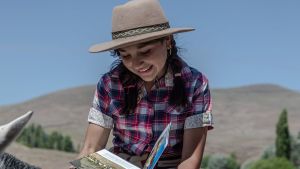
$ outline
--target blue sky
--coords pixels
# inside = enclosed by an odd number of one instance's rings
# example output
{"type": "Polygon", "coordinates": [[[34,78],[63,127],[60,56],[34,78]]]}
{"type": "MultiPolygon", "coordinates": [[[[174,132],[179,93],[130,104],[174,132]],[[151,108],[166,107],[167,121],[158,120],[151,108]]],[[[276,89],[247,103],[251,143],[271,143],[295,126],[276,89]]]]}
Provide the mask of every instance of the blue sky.
{"type": "MultiPolygon", "coordinates": [[[[300,0],[289,0],[285,1],[279,0],[218,0],[212,1],[204,0],[200,1],[194,0],[185,1],[181,0],[160,0],[172,27],[195,27],[196,31],[177,35],[177,43],[183,48],[182,55],[187,62],[208,76],[212,88],[224,88],[263,83],[277,84],[290,89],[300,91],[299,75],[300,71],[300,0]]],[[[90,54],[86,51],[92,44],[110,40],[111,22],[111,11],[114,6],[126,2],[125,0],[100,0],[78,1],[71,0],[49,1],[28,0],[24,1],[12,0],[8,1],[0,1],[0,75],[1,79],[0,88],[0,105],[13,104],[55,91],[90,84],[96,84],[101,75],[108,70],[111,63],[114,59],[107,53],[90,54]]]]}

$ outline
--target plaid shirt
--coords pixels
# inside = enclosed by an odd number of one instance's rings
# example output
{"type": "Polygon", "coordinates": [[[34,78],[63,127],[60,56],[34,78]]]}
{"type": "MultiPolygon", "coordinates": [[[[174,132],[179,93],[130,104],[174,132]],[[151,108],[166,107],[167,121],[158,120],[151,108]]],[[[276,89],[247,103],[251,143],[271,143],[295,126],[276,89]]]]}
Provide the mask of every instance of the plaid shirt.
{"type": "Polygon", "coordinates": [[[211,97],[207,78],[195,69],[188,66],[185,62],[181,61],[183,65],[181,76],[186,83],[185,87],[187,94],[189,103],[187,107],[172,106],[168,104],[169,96],[173,86],[173,73],[169,67],[164,77],[157,81],[148,94],[142,82],[137,82],[140,87],[137,106],[133,114],[125,115],[120,114],[124,104],[124,90],[120,81],[118,68],[115,69],[103,75],[98,84],[95,94],[92,107],[89,112],[88,121],[106,128],[113,128],[113,133],[114,137],[113,142],[115,148],[120,148],[126,152],[136,155],[140,155],[151,151],[156,141],[169,122],[172,122],[168,146],[164,152],[163,156],[181,155],[184,129],[208,126],[211,130],[213,124],[211,112],[211,97]]]}

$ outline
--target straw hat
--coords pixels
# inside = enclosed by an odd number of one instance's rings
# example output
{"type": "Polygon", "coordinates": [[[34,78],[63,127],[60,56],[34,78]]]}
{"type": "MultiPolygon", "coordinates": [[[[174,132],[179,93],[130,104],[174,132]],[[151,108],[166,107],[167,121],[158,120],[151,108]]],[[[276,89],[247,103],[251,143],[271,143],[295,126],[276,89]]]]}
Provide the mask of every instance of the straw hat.
{"type": "Polygon", "coordinates": [[[168,20],[165,16],[163,10],[160,5],[158,0],[131,0],[123,5],[117,6],[113,9],[112,16],[112,40],[108,42],[97,44],[90,47],[89,51],[93,53],[96,52],[100,52],[117,49],[123,47],[129,46],[135,44],[159,38],[176,33],[192,31],[195,29],[191,28],[170,28],[168,20]]]}

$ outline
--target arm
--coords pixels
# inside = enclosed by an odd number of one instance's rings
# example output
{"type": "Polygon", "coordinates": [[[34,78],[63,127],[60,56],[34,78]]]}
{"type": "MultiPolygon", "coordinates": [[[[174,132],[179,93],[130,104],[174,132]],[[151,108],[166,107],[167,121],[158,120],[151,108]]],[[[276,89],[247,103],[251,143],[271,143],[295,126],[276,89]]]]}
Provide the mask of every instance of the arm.
{"type": "Polygon", "coordinates": [[[109,85],[110,80],[108,76],[102,76],[100,80],[97,85],[96,91],[95,92],[92,106],[89,112],[88,119],[89,123],[87,129],[84,144],[82,149],[78,157],[79,158],[84,156],[95,152],[105,148],[106,145],[109,137],[110,131],[112,129],[113,125],[113,120],[111,116],[111,112],[109,111],[111,103],[111,99],[109,94],[110,88],[109,90],[110,83],[109,85]]]}
{"type": "Polygon", "coordinates": [[[78,158],[80,158],[84,156],[95,152],[99,150],[104,149],[107,143],[111,129],[105,128],[95,124],[91,123],[89,123],[86,133],[84,144],[84,145],[79,155],[78,154],[78,158]]]}
{"type": "Polygon", "coordinates": [[[180,168],[199,169],[201,164],[203,154],[206,141],[207,133],[208,129],[212,129],[213,127],[212,114],[211,116],[212,102],[210,92],[208,84],[208,80],[203,74],[198,77],[194,89],[195,90],[193,98],[192,107],[190,111],[193,114],[187,118],[185,122],[185,126],[183,139],[182,160],[181,164],[177,167],[180,168]]]}
{"type": "Polygon", "coordinates": [[[183,142],[182,157],[182,161],[178,168],[179,169],[189,168],[190,169],[199,169],[201,164],[202,159],[205,145],[206,141],[207,132],[208,128],[206,127],[200,127],[202,128],[185,129],[184,134],[183,142]]]}
{"type": "MultiPolygon", "coordinates": [[[[113,120],[111,117],[111,113],[109,112],[109,108],[111,101],[111,99],[109,95],[109,86],[108,82],[111,80],[102,80],[108,76],[102,76],[100,80],[97,85],[96,91],[95,92],[92,106],[89,112],[88,119],[89,123],[86,132],[85,139],[83,147],[81,151],[77,157],[77,159],[81,158],[87,155],[95,152],[105,148],[106,145],[110,134],[111,129],[113,126],[113,120]]],[[[69,169],[73,169],[76,167],[70,166],[69,169]]]]}

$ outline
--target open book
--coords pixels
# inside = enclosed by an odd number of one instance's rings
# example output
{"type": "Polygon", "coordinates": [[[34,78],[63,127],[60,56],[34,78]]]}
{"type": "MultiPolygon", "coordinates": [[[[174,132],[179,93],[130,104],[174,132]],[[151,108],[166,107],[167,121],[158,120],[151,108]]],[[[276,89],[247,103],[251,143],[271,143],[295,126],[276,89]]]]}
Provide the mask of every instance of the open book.
{"type": "MultiPolygon", "coordinates": [[[[78,169],[140,169],[140,168],[129,162],[112,153],[107,150],[104,149],[86,156],[80,159],[69,162],[78,169]]],[[[148,157],[144,166],[143,169],[153,169],[155,165],[158,161],[163,152],[167,146],[168,145],[170,128],[171,128],[171,123],[169,123],[160,136],[156,142],[151,152],[148,157]]]]}

